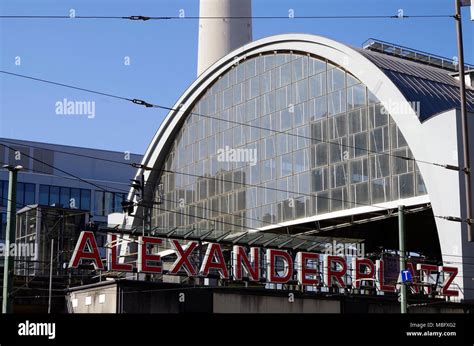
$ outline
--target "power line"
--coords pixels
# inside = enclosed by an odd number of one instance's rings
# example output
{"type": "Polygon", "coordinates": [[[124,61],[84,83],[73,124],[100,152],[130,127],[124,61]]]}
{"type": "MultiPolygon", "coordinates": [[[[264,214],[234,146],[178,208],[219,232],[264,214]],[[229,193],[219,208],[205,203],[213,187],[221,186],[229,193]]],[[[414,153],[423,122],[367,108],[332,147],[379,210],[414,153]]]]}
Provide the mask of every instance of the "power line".
{"type": "MultiPolygon", "coordinates": [[[[259,126],[221,118],[197,113],[195,112],[188,112],[188,115],[194,115],[219,121],[230,123],[236,125],[244,126],[261,130],[308,140],[328,144],[351,149],[359,150],[378,155],[394,157],[403,160],[426,164],[453,170],[460,170],[460,168],[456,166],[421,160],[410,157],[372,150],[338,142],[334,142],[313,137],[300,135],[286,131],[275,130],[259,126]]],[[[9,75],[64,87],[77,90],[123,100],[131,102],[135,104],[142,105],[148,108],[155,108],[177,112],[184,112],[183,110],[165,106],[149,103],[140,99],[134,99],[96,91],[95,90],[78,87],[70,85],[33,77],[0,70],[0,72],[9,75]]]]}
{"type": "Polygon", "coordinates": [[[434,15],[359,15],[315,16],[260,16],[145,16],[141,15],[121,16],[83,16],[61,15],[0,15],[0,19],[73,19],[84,19],[113,20],[122,20],[143,21],[156,20],[160,21],[169,20],[199,20],[203,19],[207,20],[238,19],[265,20],[294,20],[331,19],[409,19],[416,18],[420,19],[439,18],[454,18],[454,15],[440,14],[436,14],[434,15]]]}

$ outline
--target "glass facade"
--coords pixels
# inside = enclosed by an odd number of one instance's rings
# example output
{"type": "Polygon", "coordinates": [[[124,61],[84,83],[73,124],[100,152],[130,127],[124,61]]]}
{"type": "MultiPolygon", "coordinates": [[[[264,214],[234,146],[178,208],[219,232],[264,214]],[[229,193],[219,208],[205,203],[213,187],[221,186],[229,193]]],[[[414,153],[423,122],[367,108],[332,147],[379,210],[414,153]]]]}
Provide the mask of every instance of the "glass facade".
{"type": "Polygon", "coordinates": [[[247,59],[222,75],[201,97],[176,134],[155,190],[155,200],[162,199],[162,204],[152,212],[152,225],[164,227],[187,227],[238,230],[242,227],[257,228],[280,222],[346,209],[427,194],[416,164],[393,156],[412,157],[412,153],[397,126],[367,87],[349,73],[328,61],[307,55],[288,53],[276,53],[247,59]]]}
{"type": "Polygon", "coordinates": [[[61,205],[65,208],[79,209],[84,210],[91,210],[91,191],[86,189],[73,188],[47,185],[39,185],[39,205],[52,205],[54,204],[61,205]]]}
{"type": "MultiPolygon", "coordinates": [[[[29,183],[17,182],[17,208],[21,207],[26,205],[35,204],[35,184],[29,183]]],[[[0,206],[6,207],[8,203],[8,181],[4,180],[0,180],[0,206]]]]}
{"type": "Polygon", "coordinates": [[[111,213],[118,212],[122,212],[123,210],[121,203],[123,201],[126,199],[126,194],[122,193],[113,193],[101,191],[95,191],[95,215],[101,216],[105,216],[111,213]]]}

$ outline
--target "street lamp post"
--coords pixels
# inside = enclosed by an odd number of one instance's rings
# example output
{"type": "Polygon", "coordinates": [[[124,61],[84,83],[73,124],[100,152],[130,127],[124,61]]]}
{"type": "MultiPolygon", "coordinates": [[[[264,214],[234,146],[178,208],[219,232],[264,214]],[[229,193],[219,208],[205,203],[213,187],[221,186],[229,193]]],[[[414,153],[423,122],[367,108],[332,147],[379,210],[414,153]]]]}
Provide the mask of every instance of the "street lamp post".
{"type": "Polygon", "coordinates": [[[9,295],[12,289],[14,263],[14,259],[10,254],[10,244],[15,243],[16,221],[16,201],[17,179],[17,174],[23,167],[19,165],[15,166],[9,165],[4,165],[3,168],[9,169],[8,205],[7,203],[7,225],[5,237],[5,247],[6,251],[4,259],[3,291],[2,302],[2,313],[12,313],[12,301],[9,295]]]}

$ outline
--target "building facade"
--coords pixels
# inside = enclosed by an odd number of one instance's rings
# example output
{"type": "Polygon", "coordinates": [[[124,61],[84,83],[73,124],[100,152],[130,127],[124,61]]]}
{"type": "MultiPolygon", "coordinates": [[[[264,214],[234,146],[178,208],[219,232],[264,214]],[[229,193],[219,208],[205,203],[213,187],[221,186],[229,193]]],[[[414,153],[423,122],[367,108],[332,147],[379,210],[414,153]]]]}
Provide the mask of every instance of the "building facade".
{"type": "MultiPolygon", "coordinates": [[[[141,156],[135,154],[51,144],[0,138],[0,164],[22,165],[24,169],[18,174],[17,197],[17,211],[26,205],[61,206],[65,208],[89,211],[92,221],[98,224],[107,224],[107,214],[122,211],[121,203],[125,198],[134,170],[130,167],[104,160],[112,160],[127,163],[140,162],[141,156]],[[54,168],[61,169],[84,179],[84,181],[74,178],[54,168]],[[85,181],[91,182],[98,186],[93,186],[85,181]]],[[[0,239],[4,239],[8,198],[8,172],[0,169],[0,211],[2,230],[0,239]]]]}
{"type": "MultiPolygon", "coordinates": [[[[464,217],[463,172],[444,169],[443,165],[463,166],[460,136],[459,86],[451,63],[421,54],[399,54],[396,49],[380,49],[381,42],[374,42],[365,49],[354,48],[320,36],[300,34],[286,34],[266,38],[244,45],[217,61],[198,78],[183,94],[160,126],[145,154],[136,177],[145,176],[149,200],[161,204],[151,208],[151,227],[165,228],[220,229],[234,232],[277,231],[290,233],[319,232],[318,222],[354,219],[362,215],[390,215],[400,204],[409,208],[422,206],[431,212],[407,229],[407,237],[418,243],[407,250],[418,253],[426,247],[435,249],[435,263],[455,266],[459,271],[455,281],[462,300],[474,297],[473,268],[466,259],[474,257],[474,244],[467,242],[466,224],[445,220],[443,216],[464,217]]],[[[468,112],[474,112],[474,90],[467,86],[468,112]]],[[[348,236],[356,228],[351,224],[340,231],[339,236],[348,236]]],[[[124,221],[137,226],[142,222],[132,215],[124,221]]],[[[384,237],[382,227],[365,238],[384,237]]],[[[142,215],[140,206],[133,215],[142,215]]]]}

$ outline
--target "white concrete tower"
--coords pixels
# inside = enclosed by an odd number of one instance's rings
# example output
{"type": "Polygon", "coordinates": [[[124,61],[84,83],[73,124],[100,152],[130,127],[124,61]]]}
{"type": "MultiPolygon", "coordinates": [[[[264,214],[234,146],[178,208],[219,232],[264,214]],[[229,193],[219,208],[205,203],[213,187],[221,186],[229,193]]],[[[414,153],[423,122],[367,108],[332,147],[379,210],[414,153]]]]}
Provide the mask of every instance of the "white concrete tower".
{"type": "Polygon", "coordinates": [[[199,22],[198,68],[197,73],[198,76],[219,59],[235,49],[240,47],[252,41],[251,0],[200,0],[200,6],[199,15],[201,18],[199,22]],[[233,19],[221,18],[206,18],[209,17],[246,17],[233,19]]]}

